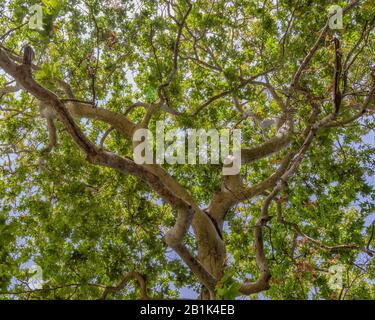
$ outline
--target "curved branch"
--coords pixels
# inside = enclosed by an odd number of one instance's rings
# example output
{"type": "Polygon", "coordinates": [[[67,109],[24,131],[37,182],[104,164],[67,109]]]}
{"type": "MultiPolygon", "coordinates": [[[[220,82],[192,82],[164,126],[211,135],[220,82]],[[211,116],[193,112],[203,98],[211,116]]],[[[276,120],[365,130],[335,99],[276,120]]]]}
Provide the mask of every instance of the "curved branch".
{"type": "Polygon", "coordinates": [[[107,298],[108,294],[117,292],[121,290],[133,279],[137,281],[139,285],[140,289],[140,298],[143,300],[148,300],[150,299],[147,294],[146,279],[141,273],[134,271],[126,274],[119,284],[115,286],[106,287],[102,295],[101,300],[105,300],[107,298]]]}
{"type": "MultiPolygon", "coordinates": [[[[212,103],[219,99],[227,96],[233,93],[233,90],[227,90],[215,95],[210,98],[205,102],[198,107],[192,114],[192,116],[197,116],[201,111],[212,103]]],[[[281,67],[275,67],[268,70],[259,73],[247,79],[243,79],[237,88],[238,89],[242,88],[249,84],[251,84],[254,80],[258,78],[266,75],[280,68],[281,67]]]]}
{"type": "Polygon", "coordinates": [[[91,154],[97,152],[95,145],[86,138],[81,129],[77,126],[72,117],[63,104],[54,93],[40,86],[33,78],[31,72],[31,66],[27,65],[18,65],[11,60],[2,48],[0,48],[0,66],[20,84],[26,90],[31,93],[42,102],[50,106],[55,111],[57,116],[64,124],[67,130],[77,145],[86,152],[91,154]]]}
{"type": "Polygon", "coordinates": [[[18,85],[7,87],[0,89],[0,95],[4,95],[5,94],[18,92],[21,88],[18,85]]]}
{"type": "Polygon", "coordinates": [[[180,41],[183,29],[185,25],[186,20],[188,17],[192,9],[192,5],[188,0],[187,2],[188,6],[188,10],[187,11],[183,17],[181,22],[179,23],[179,27],[177,35],[174,46],[173,66],[168,78],[165,82],[160,85],[158,89],[159,97],[162,97],[162,90],[168,86],[169,86],[178,70],[178,60],[180,41]]]}
{"type": "Polygon", "coordinates": [[[262,214],[258,219],[254,227],[254,247],[256,254],[256,261],[260,274],[258,280],[254,282],[244,282],[240,288],[240,292],[245,295],[256,293],[269,289],[269,280],[271,279],[271,275],[268,264],[266,256],[265,257],[263,238],[263,227],[265,227],[270,218],[268,214],[268,209],[272,200],[274,196],[274,192],[272,192],[266,199],[262,208],[262,214]]]}
{"type": "Polygon", "coordinates": [[[291,226],[291,227],[295,233],[301,236],[312,243],[316,246],[326,250],[335,252],[345,250],[358,250],[362,251],[366,253],[370,256],[372,256],[375,254],[374,250],[369,249],[369,247],[362,247],[355,244],[346,244],[330,246],[323,243],[317,240],[312,238],[303,232],[299,226],[295,223],[285,220],[282,214],[282,209],[281,204],[278,200],[277,205],[278,222],[287,225],[291,226]]]}
{"type": "MultiPolygon", "coordinates": [[[[311,49],[310,50],[301,63],[293,77],[290,86],[291,88],[296,87],[298,83],[302,74],[303,70],[307,67],[315,53],[318,49],[329,29],[329,19],[332,17],[330,16],[327,21],[323,28],[320,31],[319,37],[318,38],[311,49]]],[[[352,2],[347,6],[343,9],[343,14],[347,13],[349,11],[354,7],[359,4],[360,0],[355,0],[352,2]]]]}
{"type": "Polygon", "coordinates": [[[241,151],[241,158],[243,164],[247,164],[265,157],[277,152],[278,152],[288,145],[290,141],[289,136],[290,131],[288,125],[284,124],[279,130],[277,134],[273,137],[267,141],[260,145],[252,148],[243,148],[241,151]]]}
{"type": "Polygon", "coordinates": [[[360,111],[353,116],[349,118],[341,120],[342,121],[335,121],[335,119],[334,119],[323,126],[327,128],[336,127],[340,127],[350,123],[358,119],[364,115],[367,112],[371,102],[374,98],[375,90],[375,84],[370,91],[368,96],[360,109],[360,111]]]}
{"type": "Polygon", "coordinates": [[[55,125],[54,121],[51,117],[47,117],[48,134],[49,138],[49,142],[47,146],[42,152],[43,153],[50,153],[57,144],[57,129],[55,125]]]}

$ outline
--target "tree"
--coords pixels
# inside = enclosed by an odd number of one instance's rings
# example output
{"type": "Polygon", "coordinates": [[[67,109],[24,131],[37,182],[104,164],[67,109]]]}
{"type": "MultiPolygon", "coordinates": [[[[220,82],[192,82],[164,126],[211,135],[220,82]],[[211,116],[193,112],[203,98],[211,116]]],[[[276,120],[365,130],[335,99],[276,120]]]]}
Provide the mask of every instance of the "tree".
{"type": "Polygon", "coordinates": [[[141,1],[53,0],[33,1],[1,1],[0,32],[0,147],[0,293],[3,298],[85,299],[178,298],[182,287],[192,288],[203,299],[261,295],[275,299],[299,299],[316,298],[335,299],[374,298],[373,228],[373,148],[369,143],[372,138],[375,88],[374,39],[374,1],[246,0],[224,1],[201,0],[141,1]],[[241,174],[222,176],[222,165],[137,164],[133,159],[133,133],[140,128],[155,130],[156,121],[163,121],[170,129],[242,129],[241,174]],[[343,29],[332,28],[332,19],[340,19],[340,10],[328,11],[332,4],[342,6],[343,29]],[[30,266],[37,267],[42,275],[34,286],[29,282],[36,277],[30,266]],[[28,22],[39,18],[38,12],[42,12],[42,28],[34,27],[28,22]]]}

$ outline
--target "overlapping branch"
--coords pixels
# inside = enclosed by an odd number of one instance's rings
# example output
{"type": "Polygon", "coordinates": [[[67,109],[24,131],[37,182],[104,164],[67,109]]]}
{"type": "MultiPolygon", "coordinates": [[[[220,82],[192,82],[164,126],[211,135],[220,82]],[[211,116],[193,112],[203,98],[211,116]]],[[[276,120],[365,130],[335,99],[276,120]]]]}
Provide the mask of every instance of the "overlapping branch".
{"type": "Polygon", "coordinates": [[[280,202],[281,201],[277,201],[277,216],[278,222],[283,224],[288,225],[292,228],[295,233],[312,243],[316,246],[329,251],[335,252],[349,250],[357,250],[362,251],[366,253],[370,256],[373,256],[375,253],[375,251],[370,249],[369,246],[363,247],[355,244],[351,244],[333,245],[334,246],[327,245],[309,236],[302,231],[298,224],[285,220],[285,219],[282,213],[282,206],[280,202]]]}
{"type": "Polygon", "coordinates": [[[122,290],[131,280],[135,280],[138,282],[140,291],[140,298],[143,300],[148,300],[150,299],[147,293],[146,280],[144,276],[141,273],[134,271],[126,274],[118,285],[114,286],[109,286],[105,288],[102,294],[101,299],[101,300],[105,300],[109,294],[114,293],[115,293],[122,290]]]}
{"type": "Polygon", "coordinates": [[[49,106],[64,125],[74,141],[87,156],[87,160],[94,164],[108,167],[123,173],[132,174],[146,183],[175,209],[179,210],[176,225],[169,234],[167,240],[181,257],[192,269],[200,280],[201,280],[211,292],[216,281],[181,243],[182,239],[190,225],[194,213],[198,214],[195,224],[196,227],[203,223],[208,235],[212,235],[214,241],[217,236],[215,227],[207,216],[201,212],[185,189],[180,186],[167,172],[159,166],[155,165],[146,166],[138,165],[129,159],[101,149],[95,146],[83,133],[74,121],[73,116],[87,117],[104,121],[110,124],[121,132],[126,137],[130,138],[135,127],[126,117],[108,110],[96,108],[84,103],[70,102],[64,103],[53,93],[40,85],[33,79],[30,66],[16,64],[8,57],[4,50],[0,48],[0,66],[29,92],[44,104],[49,106]],[[189,202],[179,197],[176,193],[188,199],[189,202]]]}

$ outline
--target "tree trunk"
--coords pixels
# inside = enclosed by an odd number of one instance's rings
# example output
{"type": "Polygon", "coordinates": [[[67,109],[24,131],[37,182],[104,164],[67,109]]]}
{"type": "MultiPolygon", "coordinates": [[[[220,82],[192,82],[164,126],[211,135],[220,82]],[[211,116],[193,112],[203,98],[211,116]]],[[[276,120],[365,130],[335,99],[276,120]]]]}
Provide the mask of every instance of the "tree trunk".
{"type": "MultiPolygon", "coordinates": [[[[198,224],[193,222],[194,230],[197,238],[198,254],[198,259],[208,272],[212,274],[218,281],[222,278],[224,271],[226,267],[226,251],[224,243],[221,236],[222,228],[218,228],[218,232],[217,237],[214,238],[207,233],[204,226],[198,224]]],[[[200,298],[206,300],[212,299],[210,293],[207,289],[203,287],[200,298]]],[[[214,223],[217,225],[223,225],[219,224],[215,221],[214,223]]]]}

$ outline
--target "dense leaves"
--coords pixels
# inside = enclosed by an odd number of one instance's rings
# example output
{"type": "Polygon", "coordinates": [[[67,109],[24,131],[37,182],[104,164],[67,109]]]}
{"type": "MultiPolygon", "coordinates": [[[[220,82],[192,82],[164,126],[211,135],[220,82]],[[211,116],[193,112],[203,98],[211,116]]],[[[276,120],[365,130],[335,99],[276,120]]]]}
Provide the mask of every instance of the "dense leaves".
{"type": "MultiPolygon", "coordinates": [[[[0,298],[41,299],[99,299],[105,287],[117,285],[127,272],[136,270],[146,276],[149,295],[155,298],[177,297],[200,292],[201,286],[192,272],[164,242],[165,233],[174,224],[176,212],[149,187],[135,177],[88,163],[61,123],[57,122],[58,144],[51,153],[44,152],[48,139],[47,123],[40,115],[38,100],[23,90],[3,95],[1,88],[16,84],[0,69],[0,217],[0,298]],[[33,283],[39,267],[43,278],[33,283]]],[[[244,147],[256,146],[272,137],[277,129],[276,125],[265,126],[263,120],[281,116],[280,106],[264,86],[252,83],[244,84],[244,80],[269,71],[259,79],[272,85],[283,99],[288,99],[295,115],[291,144],[282,151],[243,166],[241,172],[247,186],[256,185],[275,171],[290,148],[298,148],[303,142],[308,119],[315,103],[320,107],[319,119],[331,113],[335,49],[332,42],[333,37],[340,38],[343,57],[356,57],[348,72],[349,85],[338,120],[350,118],[365,101],[374,65],[375,41],[373,28],[375,8],[373,0],[363,1],[344,17],[344,30],[330,30],[301,77],[301,85],[310,95],[289,91],[288,87],[299,65],[315,42],[327,20],[329,5],[336,4],[346,7],[347,1],[278,0],[274,1],[239,0],[228,1],[196,0],[187,19],[179,42],[178,71],[163,93],[170,108],[178,112],[179,116],[159,110],[152,117],[149,128],[154,130],[156,121],[164,121],[168,128],[242,129],[244,147]],[[234,106],[233,95],[243,102],[246,117],[234,106]],[[209,101],[224,92],[230,93],[209,101]]],[[[188,7],[187,1],[118,1],[76,0],[10,1],[0,0],[0,45],[16,55],[28,43],[34,48],[38,68],[33,74],[38,83],[67,99],[56,78],[63,79],[70,84],[77,100],[93,102],[96,107],[127,114],[132,121],[139,123],[147,112],[146,107],[128,108],[136,100],[151,104],[158,99],[158,88],[171,74],[179,24],[188,7]],[[39,3],[43,9],[43,29],[35,30],[28,28],[29,7],[39,3]]],[[[298,225],[303,233],[328,247],[343,244],[352,244],[362,248],[372,248],[374,237],[374,155],[373,112],[368,112],[356,121],[342,126],[322,129],[317,133],[298,170],[279,197],[285,220],[298,225]]],[[[272,219],[264,230],[264,245],[272,276],[269,290],[249,298],[295,299],[374,299],[374,262],[369,255],[359,250],[329,250],[296,233],[292,226],[277,222],[277,207],[274,203],[269,209],[272,219]],[[331,267],[339,267],[340,277],[338,285],[331,285],[336,272],[331,267]]],[[[269,189],[259,196],[240,203],[230,209],[225,218],[223,236],[227,251],[226,271],[217,285],[217,299],[232,299],[239,296],[242,279],[257,280],[258,272],[255,257],[253,229],[269,189]]],[[[200,207],[207,208],[214,192],[221,189],[221,167],[217,165],[165,165],[167,171],[187,189],[200,207]]],[[[104,141],[105,149],[131,158],[133,145],[116,130],[111,130],[104,141]]],[[[98,144],[109,127],[105,122],[76,118],[77,122],[90,140],[98,144]]],[[[140,297],[137,285],[129,285],[108,297],[120,299],[134,299],[140,297]]],[[[192,230],[185,240],[192,252],[198,251],[192,230]]]]}

